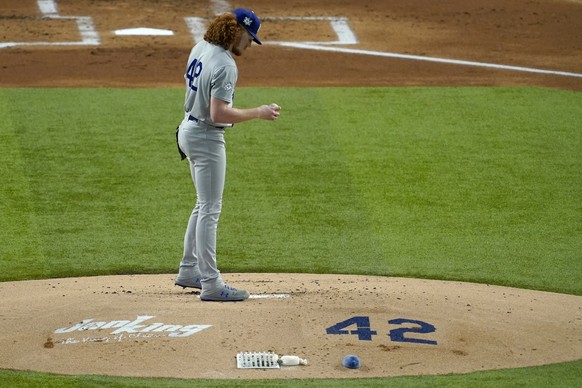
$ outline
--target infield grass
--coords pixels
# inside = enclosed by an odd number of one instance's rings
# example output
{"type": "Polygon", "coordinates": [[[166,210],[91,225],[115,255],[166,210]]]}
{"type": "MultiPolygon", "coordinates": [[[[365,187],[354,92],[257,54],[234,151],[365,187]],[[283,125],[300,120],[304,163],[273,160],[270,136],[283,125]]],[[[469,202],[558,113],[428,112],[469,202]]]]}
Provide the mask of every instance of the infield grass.
{"type": "Polygon", "coordinates": [[[461,375],[415,376],[370,379],[325,379],[315,380],[301,379],[279,380],[194,380],[172,379],[120,378],[102,376],[65,376],[43,373],[4,371],[0,370],[0,380],[7,386],[17,388],[59,388],[63,387],[100,388],[106,387],[113,388],[184,388],[193,386],[206,388],[237,387],[269,388],[274,387],[292,388],[305,387],[331,388],[336,387],[375,387],[400,388],[435,387],[450,388],[454,387],[465,388],[496,387],[494,388],[537,387],[568,388],[579,386],[581,375],[582,361],[548,365],[535,368],[525,368],[479,372],[461,375]]]}
{"type": "MultiPolygon", "coordinates": [[[[329,88],[278,89],[237,89],[237,105],[242,107],[277,101],[283,107],[281,119],[275,122],[256,121],[237,125],[227,133],[227,181],[218,239],[219,266],[223,272],[289,272],[367,274],[469,281],[582,295],[582,93],[534,88],[329,88]]],[[[183,234],[195,197],[186,162],[180,162],[175,146],[174,129],[181,119],[182,90],[173,89],[0,89],[0,281],[113,274],[175,272],[181,255],[183,234]]],[[[580,362],[547,367],[469,375],[350,381],[359,386],[389,386],[395,382],[420,386],[458,386],[499,379],[513,381],[515,385],[544,386],[548,370],[568,381],[582,382],[580,362]]],[[[76,378],[3,372],[0,376],[21,385],[40,377],[68,386],[139,386],[127,379],[76,378]]],[[[173,381],[147,380],[147,386],[171,386],[173,381]]],[[[289,381],[276,383],[291,387],[305,383],[289,381]]]]}

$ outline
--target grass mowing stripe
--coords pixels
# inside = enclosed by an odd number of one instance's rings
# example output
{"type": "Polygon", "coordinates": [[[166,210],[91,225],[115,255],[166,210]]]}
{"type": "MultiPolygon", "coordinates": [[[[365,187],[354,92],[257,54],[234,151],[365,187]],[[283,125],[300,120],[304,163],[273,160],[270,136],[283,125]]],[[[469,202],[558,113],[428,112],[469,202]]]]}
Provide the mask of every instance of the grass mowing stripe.
{"type": "Polygon", "coordinates": [[[393,261],[394,273],[398,275],[458,279],[527,287],[528,279],[537,278],[541,289],[570,292],[578,287],[580,271],[566,281],[561,276],[579,263],[582,242],[571,233],[580,226],[580,200],[582,196],[581,159],[581,134],[578,130],[582,116],[580,105],[568,103],[580,98],[580,94],[539,90],[442,88],[426,89],[407,88],[403,89],[363,89],[356,92],[330,94],[326,105],[337,104],[345,108],[330,117],[346,156],[350,161],[351,173],[370,209],[384,209],[373,213],[384,243],[385,260],[393,261]]]}
{"type": "Polygon", "coordinates": [[[362,271],[375,271],[379,274],[389,274],[386,265],[381,261],[382,254],[374,240],[375,234],[370,230],[364,207],[359,203],[350,179],[346,162],[334,141],[333,133],[335,129],[322,119],[328,107],[322,104],[321,89],[288,89],[283,97],[277,89],[264,89],[242,99],[251,107],[263,101],[275,101],[283,106],[282,118],[276,122],[256,122],[237,125],[227,135],[228,170],[224,206],[220,228],[218,248],[222,258],[233,270],[327,273],[350,273],[357,261],[362,271]],[[370,267],[363,266],[366,262],[374,264],[370,267]]]}
{"type": "MultiPolygon", "coordinates": [[[[273,100],[283,105],[283,117],[275,123],[258,121],[236,125],[227,135],[228,170],[223,217],[219,229],[219,260],[223,271],[335,272],[426,277],[478,281],[581,294],[580,284],[580,201],[580,93],[536,89],[437,88],[330,88],[285,90],[264,88],[237,91],[237,105],[251,106],[273,100]]],[[[25,175],[30,183],[31,223],[37,226],[39,260],[47,265],[43,276],[70,276],[115,273],[173,272],[179,259],[184,228],[195,198],[186,163],[178,160],[172,134],[179,119],[183,92],[176,89],[53,89],[47,90],[3,89],[24,163],[25,175]],[[30,106],[43,113],[42,120],[28,121],[30,106]]],[[[17,257],[5,254],[0,257],[6,269],[0,279],[14,279],[17,257]]]]}
{"type": "MultiPolygon", "coordinates": [[[[237,104],[265,103],[267,98],[280,102],[289,118],[273,123],[242,124],[229,135],[229,184],[220,234],[226,270],[324,271],[331,266],[345,272],[382,274],[388,269],[399,274],[467,280],[480,276],[487,281],[582,294],[580,283],[580,161],[581,94],[539,89],[414,89],[323,89],[242,89],[237,92],[237,104]],[[505,202],[501,208],[490,186],[498,180],[505,202]],[[346,247],[353,252],[366,249],[360,258],[341,254],[346,247]],[[397,147],[383,139],[387,127],[397,147]],[[512,201],[514,181],[522,189],[512,201]],[[525,254],[514,255],[512,248],[523,246],[525,254]],[[291,202],[299,194],[307,206],[291,202]],[[386,166],[397,174],[385,176],[386,166]],[[489,206],[491,215],[479,220],[489,206]],[[506,133],[494,131],[496,127],[509,129],[506,133]],[[520,217],[531,215],[531,225],[520,217]],[[475,132],[466,131],[468,120],[475,132]],[[357,224],[347,222],[361,215],[357,224]],[[503,155],[504,164],[494,164],[503,155]],[[236,260],[244,252],[245,260],[236,260]]],[[[12,216],[30,208],[31,224],[39,229],[24,235],[43,236],[28,262],[45,270],[26,268],[26,241],[16,241],[18,250],[0,246],[1,280],[43,277],[135,272],[166,272],[174,269],[193,195],[185,164],[177,160],[172,132],[180,113],[182,90],[2,89],[2,135],[0,176],[26,176],[7,193],[4,183],[0,193],[11,198],[10,210],[1,213],[1,226],[13,224],[16,231],[26,231],[29,224],[12,216]],[[43,120],[29,121],[31,105],[43,120]],[[16,172],[11,167],[14,160],[22,161],[16,172]]],[[[462,375],[340,381],[354,386],[403,386],[580,385],[580,361],[543,367],[462,375]]],[[[14,386],[86,386],[176,386],[192,384],[188,380],[124,379],[80,376],[70,377],[3,371],[0,380],[14,386]]],[[[240,386],[306,386],[334,386],[338,381],[235,382],[240,386]]],[[[233,382],[211,381],[210,386],[222,386],[233,382]]]]}
{"type": "Polygon", "coordinates": [[[194,384],[207,388],[216,387],[284,387],[292,388],[299,387],[397,387],[401,388],[412,387],[487,387],[512,388],[517,386],[521,387],[542,388],[546,387],[567,388],[578,386],[582,378],[582,360],[536,367],[477,372],[460,375],[414,376],[366,379],[319,379],[315,380],[301,379],[273,380],[204,380],[170,379],[123,378],[103,376],[62,376],[45,373],[10,371],[0,371],[0,380],[8,386],[16,388],[35,388],[41,385],[46,388],[69,387],[112,387],[123,388],[138,387],[143,388],[150,387],[155,388],[170,387],[175,388],[190,387],[194,384]]]}
{"type": "Polygon", "coordinates": [[[18,279],[29,276],[38,277],[45,275],[45,263],[42,259],[42,245],[39,240],[40,230],[34,219],[34,210],[35,204],[32,194],[31,182],[25,172],[28,161],[23,154],[19,136],[21,120],[11,112],[9,103],[11,96],[4,89],[0,89],[0,115],[3,119],[0,129],[0,163],[2,174],[0,192],[0,259],[9,265],[9,271],[4,275],[6,280],[18,279]]]}
{"type": "Polygon", "coordinates": [[[166,257],[177,258],[181,250],[179,246],[183,225],[175,222],[174,217],[185,217],[166,199],[178,196],[177,184],[173,185],[172,179],[180,177],[173,140],[178,110],[170,101],[163,107],[168,95],[176,96],[176,91],[162,90],[155,92],[138,90],[78,89],[10,90],[12,122],[18,123],[17,134],[23,156],[26,161],[25,176],[30,181],[34,211],[34,223],[39,228],[43,255],[40,261],[49,262],[50,269],[46,276],[93,275],[99,273],[128,273],[159,272],[166,257]],[[20,119],[30,116],[30,106],[35,106],[41,113],[34,121],[20,119]]]}

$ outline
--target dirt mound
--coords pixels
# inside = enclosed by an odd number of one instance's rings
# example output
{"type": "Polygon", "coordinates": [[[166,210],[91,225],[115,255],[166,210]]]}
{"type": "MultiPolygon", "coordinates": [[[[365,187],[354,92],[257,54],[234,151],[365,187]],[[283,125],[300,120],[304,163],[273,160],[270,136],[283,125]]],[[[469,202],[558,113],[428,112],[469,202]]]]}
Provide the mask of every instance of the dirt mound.
{"type": "Polygon", "coordinates": [[[148,275],[77,278],[0,283],[1,315],[0,345],[4,350],[0,356],[0,368],[43,371],[66,374],[97,374],[127,376],[234,379],[374,377],[404,375],[459,373],[481,370],[540,365],[582,358],[582,297],[466,283],[365,276],[286,274],[224,274],[225,279],[237,287],[250,290],[252,297],[245,302],[231,303],[202,302],[196,293],[173,285],[174,275],[148,275]],[[278,369],[238,369],[235,357],[240,352],[269,352],[281,355],[296,355],[308,360],[308,366],[282,367],[278,369]],[[360,369],[350,370],[340,364],[346,354],[357,354],[363,363],[360,369]]]}

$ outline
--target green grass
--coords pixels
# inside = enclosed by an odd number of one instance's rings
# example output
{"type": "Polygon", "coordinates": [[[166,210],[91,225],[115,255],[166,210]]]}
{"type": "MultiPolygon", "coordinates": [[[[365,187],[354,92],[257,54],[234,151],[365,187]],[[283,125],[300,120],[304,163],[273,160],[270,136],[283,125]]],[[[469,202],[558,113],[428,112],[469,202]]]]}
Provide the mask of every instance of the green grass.
{"type": "Polygon", "coordinates": [[[253,387],[316,387],[320,388],[335,387],[396,387],[400,388],[415,387],[493,387],[497,388],[536,387],[568,388],[578,386],[582,378],[582,361],[550,365],[533,368],[523,368],[470,373],[461,375],[418,376],[352,380],[344,379],[310,380],[306,379],[274,380],[261,381],[257,380],[199,380],[167,379],[121,378],[102,376],[64,376],[42,373],[7,371],[0,371],[0,380],[7,386],[18,388],[36,388],[40,386],[44,388],[76,387],[83,388],[120,388],[149,387],[162,388],[166,387],[177,388],[197,386],[198,387],[253,387]]]}
{"type": "MultiPolygon", "coordinates": [[[[242,123],[227,132],[228,172],[218,240],[219,266],[223,272],[293,272],[367,274],[471,281],[582,295],[582,93],[532,88],[322,88],[284,89],[237,89],[237,106],[250,106],[275,101],[284,107],[279,121],[242,123]]],[[[0,89],[0,281],[111,274],[174,272],[177,268],[185,225],[195,198],[186,162],[180,162],[175,148],[174,129],[180,120],[183,91],[176,89],[0,89]]],[[[512,386],[545,386],[548,375],[581,383],[581,363],[577,362],[545,367],[462,375],[357,381],[358,386],[442,386],[485,385],[510,380],[512,386]]],[[[96,377],[68,377],[2,372],[0,379],[12,379],[15,385],[46,378],[57,386],[179,386],[179,381],[115,379],[96,377]]],[[[276,384],[296,386],[304,383],[290,380],[276,384]]]]}

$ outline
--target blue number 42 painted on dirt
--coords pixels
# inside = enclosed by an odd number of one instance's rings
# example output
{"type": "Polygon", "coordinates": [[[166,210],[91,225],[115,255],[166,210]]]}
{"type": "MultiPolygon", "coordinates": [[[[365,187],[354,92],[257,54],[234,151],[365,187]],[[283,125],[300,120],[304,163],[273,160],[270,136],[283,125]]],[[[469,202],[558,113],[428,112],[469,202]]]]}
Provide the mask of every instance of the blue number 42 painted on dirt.
{"type": "MultiPolygon", "coordinates": [[[[438,341],[407,336],[408,333],[425,334],[436,332],[436,329],[434,325],[421,321],[402,318],[398,318],[387,321],[391,325],[409,325],[406,327],[401,327],[390,330],[388,335],[393,342],[407,342],[434,345],[436,345],[438,341]]],[[[370,319],[366,316],[356,316],[331,326],[326,329],[327,334],[352,335],[357,335],[359,340],[372,341],[372,336],[377,335],[377,331],[371,330],[370,319]],[[355,330],[348,330],[351,326],[355,326],[355,330]]]]}

